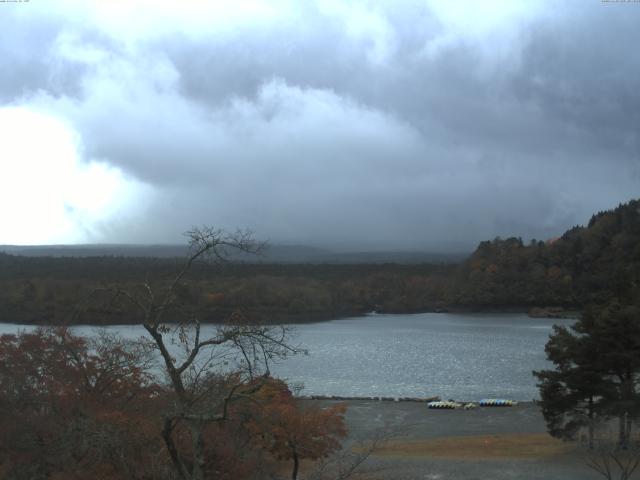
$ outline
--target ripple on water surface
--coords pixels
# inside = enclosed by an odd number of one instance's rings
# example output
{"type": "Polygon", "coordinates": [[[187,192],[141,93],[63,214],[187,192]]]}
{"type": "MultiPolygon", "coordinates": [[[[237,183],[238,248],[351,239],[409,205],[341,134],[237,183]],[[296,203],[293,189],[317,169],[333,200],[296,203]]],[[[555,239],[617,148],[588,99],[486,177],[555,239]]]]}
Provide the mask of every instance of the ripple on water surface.
{"type": "Polygon", "coordinates": [[[549,367],[545,359],[544,347],[552,326],[557,320],[533,319],[521,314],[472,315],[449,314],[417,314],[413,315],[379,315],[299,326],[296,330],[299,341],[311,354],[306,357],[294,357],[275,367],[274,372],[285,379],[306,384],[304,393],[353,396],[427,396],[438,395],[444,398],[477,399],[482,397],[503,396],[521,400],[530,400],[538,397],[532,370],[549,367]]]}
{"type": "MultiPolygon", "coordinates": [[[[295,326],[294,342],[309,350],[309,355],[292,357],[272,368],[273,374],[293,382],[305,384],[304,394],[355,396],[424,397],[437,395],[443,398],[466,400],[477,400],[483,397],[508,397],[517,400],[530,400],[539,396],[531,370],[548,368],[544,348],[554,323],[571,324],[566,320],[533,319],[523,314],[493,314],[475,315],[426,313],[411,315],[376,315],[295,326]]],[[[146,334],[140,325],[108,327],[128,338],[136,338],[146,334]]],[[[0,333],[14,333],[20,330],[33,328],[0,322],[0,333]]],[[[73,328],[79,334],[90,335],[95,329],[86,326],[73,328]]]]}

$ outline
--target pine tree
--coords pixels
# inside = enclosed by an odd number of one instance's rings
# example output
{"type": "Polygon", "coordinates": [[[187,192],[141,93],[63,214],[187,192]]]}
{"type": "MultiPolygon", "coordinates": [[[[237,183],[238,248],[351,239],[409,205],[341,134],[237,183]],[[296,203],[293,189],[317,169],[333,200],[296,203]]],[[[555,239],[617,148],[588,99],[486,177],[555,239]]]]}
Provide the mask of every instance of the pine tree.
{"type": "Polygon", "coordinates": [[[570,329],[556,326],[545,349],[549,360],[555,364],[556,369],[533,372],[539,381],[542,411],[550,434],[555,437],[563,439],[574,439],[581,428],[587,427],[589,434],[589,447],[593,447],[593,435],[596,418],[604,409],[603,401],[605,392],[609,392],[612,387],[608,381],[601,375],[597,351],[597,344],[588,337],[577,335],[575,325],[570,329]]]}
{"type": "Polygon", "coordinates": [[[634,420],[640,413],[640,395],[637,389],[640,373],[640,309],[633,305],[622,305],[617,302],[612,302],[603,307],[588,309],[578,324],[580,328],[579,332],[588,337],[596,339],[600,349],[598,353],[599,366],[601,375],[606,378],[611,387],[608,391],[603,393],[607,416],[619,418],[619,434],[618,445],[626,449],[629,443],[631,426],[634,420]]]}
{"type": "Polygon", "coordinates": [[[637,307],[630,305],[623,306],[615,301],[604,306],[587,309],[580,320],[568,329],[556,326],[546,346],[547,358],[555,364],[555,369],[533,372],[539,380],[542,410],[550,434],[558,438],[573,439],[581,427],[587,426],[589,430],[589,445],[593,446],[593,428],[596,421],[618,417],[619,421],[618,445],[625,448],[628,444],[632,422],[640,413],[640,397],[636,389],[640,372],[640,312],[637,307]]]}

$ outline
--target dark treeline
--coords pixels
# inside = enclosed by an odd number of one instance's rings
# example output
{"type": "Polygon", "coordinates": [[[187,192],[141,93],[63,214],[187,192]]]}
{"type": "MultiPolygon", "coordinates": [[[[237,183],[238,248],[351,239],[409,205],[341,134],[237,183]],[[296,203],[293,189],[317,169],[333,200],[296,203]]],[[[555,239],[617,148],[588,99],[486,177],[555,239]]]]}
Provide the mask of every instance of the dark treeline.
{"type": "Polygon", "coordinates": [[[484,308],[517,306],[540,307],[551,305],[579,309],[591,304],[603,304],[614,298],[628,303],[638,298],[640,274],[640,201],[634,200],[613,210],[599,213],[593,216],[586,227],[577,226],[569,230],[559,238],[542,242],[533,240],[526,246],[520,238],[498,239],[481,243],[475,252],[457,271],[449,286],[453,296],[448,299],[450,304],[484,308]]]}
{"type": "MultiPolygon", "coordinates": [[[[248,319],[270,322],[312,321],[373,311],[395,313],[459,309],[472,310],[520,310],[556,308],[545,312],[557,313],[557,309],[578,310],[591,303],[603,303],[612,298],[625,300],[637,298],[640,275],[640,201],[634,200],[613,210],[594,215],[586,227],[574,227],[558,239],[525,243],[519,238],[497,239],[481,243],[473,254],[461,264],[350,264],[346,265],[322,264],[229,263],[218,265],[199,265],[193,269],[191,280],[180,287],[181,308],[189,308],[203,321],[219,321],[240,310],[248,319]]],[[[134,322],[136,318],[129,319],[126,305],[107,305],[109,299],[98,292],[81,315],[73,316],[81,301],[97,289],[109,285],[134,286],[146,280],[160,286],[174,275],[183,259],[114,257],[28,257],[0,254],[0,316],[3,320],[24,323],[100,323],[134,322]]]]}
{"type": "MultiPolygon", "coordinates": [[[[192,270],[189,282],[181,285],[178,293],[181,301],[180,308],[191,308],[203,321],[219,321],[240,310],[249,319],[270,322],[313,321],[348,315],[355,315],[374,310],[412,312],[442,308],[445,280],[453,273],[454,265],[362,265],[248,264],[229,263],[214,265],[198,265],[192,270]]],[[[173,277],[184,260],[117,257],[81,257],[75,258],[25,257],[0,254],[0,319],[21,323],[135,323],[121,309],[132,308],[124,304],[107,305],[109,299],[97,292],[81,315],[73,318],[80,303],[98,289],[116,284],[123,288],[133,287],[147,280],[159,287],[173,277]]]]}

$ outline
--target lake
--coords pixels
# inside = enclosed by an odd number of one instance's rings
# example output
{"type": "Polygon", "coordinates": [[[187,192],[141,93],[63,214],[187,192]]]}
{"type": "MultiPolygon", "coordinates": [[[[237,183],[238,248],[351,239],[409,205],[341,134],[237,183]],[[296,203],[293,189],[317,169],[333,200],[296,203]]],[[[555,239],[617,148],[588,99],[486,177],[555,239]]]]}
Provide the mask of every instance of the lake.
{"type": "MultiPolygon", "coordinates": [[[[298,355],[272,367],[273,375],[304,385],[303,395],[418,397],[437,396],[461,400],[478,400],[484,397],[504,397],[522,401],[539,398],[532,370],[548,368],[544,348],[554,323],[571,324],[568,320],[535,319],[523,314],[472,314],[426,313],[406,315],[375,315],[294,326],[294,342],[309,351],[309,356],[298,355]]],[[[145,333],[141,326],[116,326],[108,328],[132,339],[145,333]]],[[[23,327],[5,323],[0,325],[0,333],[12,333],[23,327]]],[[[90,335],[93,328],[83,326],[73,329],[77,334],[90,335]]]]}

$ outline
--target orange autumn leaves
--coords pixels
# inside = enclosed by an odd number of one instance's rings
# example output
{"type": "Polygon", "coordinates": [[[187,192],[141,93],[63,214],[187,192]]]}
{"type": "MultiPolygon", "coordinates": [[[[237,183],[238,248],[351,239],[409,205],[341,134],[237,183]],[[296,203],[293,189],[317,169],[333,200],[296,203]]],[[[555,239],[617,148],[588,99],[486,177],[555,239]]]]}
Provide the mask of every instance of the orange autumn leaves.
{"type": "MultiPolygon", "coordinates": [[[[153,449],[145,447],[155,435],[154,421],[144,413],[151,408],[157,408],[161,400],[160,390],[140,365],[144,365],[141,353],[113,338],[102,337],[98,344],[72,335],[67,329],[41,329],[29,334],[0,336],[0,475],[9,478],[99,478],[110,479],[151,477],[152,471],[146,467],[152,462],[153,449]]],[[[155,448],[160,448],[159,442],[155,442],[155,448]]]]}
{"type": "MultiPolygon", "coordinates": [[[[0,478],[25,479],[37,478],[66,479],[96,478],[105,480],[136,479],[171,479],[175,476],[162,439],[162,415],[171,408],[171,392],[149,373],[149,352],[139,345],[106,336],[90,339],[75,336],[65,329],[41,329],[30,333],[0,336],[0,478]]],[[[340,441],[346,434],[344,419],[345,407],[340,405],[325,409],[314,407],[305,408],[295,400],[284,382],[268,378],[259,378],[260,388],[254,389],[249,383],[246,390],[256,392],[233,405],[227,422],[207,428],[205,436],[209,468],[219,473],[219,478],[249,479],[279,468],[274,459],[293,463],[296,472],[300,460],[326,457],[340,448],[340,441]]],[[[178,445],[187,461],[190,455],[188,446],[181,439],[187,432],[178,431],[178,445]]]]}
{"type": "Polygon", "coordinates": [[[344,404],[323,408],[312,406],[302,406],[294,400],[292,394],[284,382],[275,380],[263,387],[258,395],[261,406],[259,415],[252,417],[247,426],[260,446],[274,455],[277,459],[293,461],[293,473],[292,478],[296,478],[300,460],[316,460],[328,456],[341,448],[340,440],[347,435],[344,419],[346,408],[344,404]]]}

